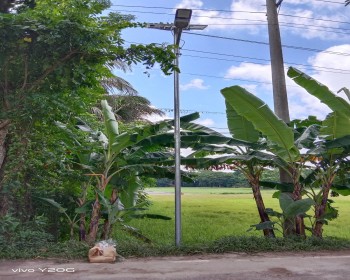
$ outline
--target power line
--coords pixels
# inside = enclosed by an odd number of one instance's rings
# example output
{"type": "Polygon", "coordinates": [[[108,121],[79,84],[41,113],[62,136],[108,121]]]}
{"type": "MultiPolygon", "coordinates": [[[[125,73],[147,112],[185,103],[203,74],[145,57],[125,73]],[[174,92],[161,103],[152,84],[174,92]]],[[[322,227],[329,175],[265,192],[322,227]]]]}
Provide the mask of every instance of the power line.
{"type": "MultiPolygon", "coordinates": [[[[348,74],[350,71],[350,69],[343,69],[328,67],[326,67],[315,65],[299,64],[301,63],[291,62],[285,61],[286,64],[297,66],[307,67],[311,69],[315,68],[319,71],[322,72],[326,72],[342,74],[348,74]],[[327,71],[330,70],[332,71],[327,71]]],[[[201,50],[196,50],[184,48],[180,49],[183,51],[198,53],[213,55],[216,55],[226,57],[232,57],[253,60],[262,61],[271,63],[270,59],[265,59],[253,57],[243,56],[214,52],[205,51],[201,50]]],[[[226,59],[227,58],[219,58],[204,56],[197,56],[185,54],[182,55],[190,57],[196,57],[205,59],[209,59],[225,61],[246,62],[247,61],[226,59]]],[[[141,44],[143,43],[128,41],[124,41],[131,44],[141,44]]],[[[268,64],[262,63],[252,62],[248,62],[256,64],[266,65],[268,64]]]]}
{"type": "MultiPolygon", "coordinates": [[[[201,77],[213,78],[226,80],[230,80],[243,82],[254,83],[261,84],[265,84],[272,85],[272,82],[267,82],[252,80],[247,79],[233,78],[221,76],[210,75],[194,73],[187,73],[183,72],[180,74],[185,75],[201,77]]],[[[300,87],[295,85],[291,85],[291,87],[295,87],[300,88],[300,87]]]]}
{"type": "Polygon", "coordinates": [[[337,2],[325,0],[313,0],[316,2],[321,2],[334,4],[338,4],[345,5],[344,2],[337,2]]]}
{"type": "MultiPolygon", "coordinates": [[[[219,39],[237,41],[246,43],[250,43],[264,45],[269,45],[269,43],[267,42],[257,41],[238,38],[220,36],[207,34],[202,34],[190,32],[187,31],[183,33],[186,33],[192,35],[204,37],[214,38],[219,39]]],[[[310,48],[297,46],[287,45],[282,45],[282,47],[287,48],[300,50],[304,51],[329,53],[329,54],[346,56],[350,56],[350,53],[346,53],[329,51],[325,50],[310,48]]]]}
{"type": "MultiPolygon", "coordinates": [[[[350,31],[350,29],[346,28],[331,27],[325,26],[314,25],[298,24],[292,24],[288,23],[280,22],[279,26],[282,26],[291,28],[304,29],[327,32],[332,33],[343,34],[350,35],[349,32],[333,31],[335,30],[350,31]],[[312,27],[316,27],[317,28],[312,28],[312,27]]],[[[265,27],[266,26],[270,24],[247,23],[215,23],[213,24],[211,23],[207,25],[214,26],[261,26],[265,27]]]]}
{"type": "MultiPolygon", "coordinates": [[[[330,32],[342,34],[347,34],[349,33],[340,32],[336,32],[326,29],[338,30],[342,30],[346,31],[350,29],[337,27],[333,27],[320,25],[314,25],[308,24],[310,25],[303,24],[284,22],[280,22],[280,25],[282,25],[290,27],[299,28],[303,27],[304,29],[319,30],[326,32],[330,32]],[[309,27],[316,27],[325,28],[324,30],[322,29],[314,29],[309,27]]],[[[266,20],[251,19],[243,18],[224,17],[218,16],[193,15],[192,17],[200,17],[214,19],[223,19],[239,21],[245,21],[256,22],[255,26],[256,25],[266,26],[267,22],[266,20]],[[265,24],[258,24],[259,22],[263,23],[265,24]]],[[[126,12],[148,14],[164,15],[168,15],[172,16],[174,15],[170,13],[156,12],[128,10],[117,10],[120,12],[126,12]]],[[[242,25],[253,25],[255,24],[239,23],[208,23],[208,25],[213,26],[218,26],[223,25],[227,26],[242,25]]],[[[298,17],[296,16],[291,16],[294,17],[298,17]]],[[[338,21],[334,21],[332,22],[336,22],[338,21]]],[[[321,19],[316,19],[319,20],[321,19]]]]}
{"type": "Polygon", "coordinates": [[[262,61],[270,62],[270,60],[268,59],[256,58],[244,56],[240,56],[231,54],[227,54],[214,52],[210,52],[201,50],[195,50],[183,48],[181,50],[185,51],[201,53],[208,54],[224,56],[229,57],[235,57],[249,59],[257,60],[262,61]]]}
{"type": "MultiPolygon", "coordinates": [[[[190,10],[197,11],[205,11],[214,12],[212,11],[219,12],[225,12],[230,13],[234,12],[239,13],[244,13],[261,14],[265,14],[265,12],[255,11],[236,11],[230,10],[212,9],[203,9],[193,8],[190,10]]],[[[114,4],[110,6],[114,6],[123,7],[136,8],[155,9],[174,10],[174,8],[170,7],[150,6],[146,6],[128,5],[120,5],[114,4]]]]}
{"type": "MultiPolygon", "coordinates": [[[[213,19],[221,19],[234,20],[241,21],[262,22],[266,24],[268,24],[266,20],[257,19],[239,18],[230,17],[212,16],[196,15],[192,15],[192,17],[206,18],[213,19]]],[[[295,23],[291,24],[287,22],[281,22],[279,23],[284,24],[287,26],[303,26],[309,29],[310,25],[312,27],[321,27],[330,29],[349,30],[349,29],[342,28],[338,27],[334,27],[318,25],[311,25],[299,24],[295,23]]],[[[150,11],[122,10],[118,10],[118,12],[136,13],[145,14],[162,15],[166,15],[173,16],[173,14],[171,13],[155,12],[156,11],[148,12],[150,11]]],[[[333,20],[329,20],[313,18],[297,16],[293,15],[280,14],[280,15],[289,17],[300,18],[315,20],[329,22],[339,23],[350,24],[350,22],[346,22],[333,20]]],[[[214,24],[209,24],[212,25],[240,25],[239,23],[216,23],[214,24]]],[[[247,24],[243,24],[241,25],[246,25],[247,24]]]]}
{"type": "MultiPolygon", "coordinates": [[[[157,12],[153,11],[152,12],[148,11],[144,11],[128,10],[111,10],[113,11],[133,13],[150,14],[163,15],[167,15],[174,16],[174,14],[172,13],[157,12]]],[[[217,19],[225,19],[232,20],[247,21],[247,19],[238,18],[226,17],[218,16],[214,16],[196,15],[195,14],[191,16],[194,17],[204,18],[217,19]]],[[[259,20],[249,19],[250,21],[259,22],[266,22],[266,20],[259,20]]]]}
{"type": "MultiPolygon", "coordinates": [[[[292,23],[292,24],[288,22],[280,22],[280,26],[281,25],[297,28],[299,27],[297,26],[303,26],[301,27],[313,30],[320,30],[326,32],[330,32],[343,34],[347,34],[349,33],[338,32],[334,32],[330,30],[326,30],[328,29],[339,30],[350,30],[350,29],[342,28],[338,27],[334,27],[319,25],[311,25],[292,23]],[[309,27],[313,27],[328,28],[324,30],[320,29],[313,29],[309,27]]],[[[194,16],[191,17],[201,17],[213,19],[223,19],[240,21],[244,21],[257,22],[255,25],[257,25],[266,26],[267,22],[266,20],[249,19],[245,18],[222,17],[216,16],[192,15],[194,16]],[[259,21],[265,24],[258,24],[259,21]]],[[[156,12],[143,11],[127,10],[119,10],[117,11],[124,12],[138,13],[147,14],[168,15],[174,16],[170,13],[156,12]]],[[[208,25],[213,26],[217,26],[224,25],[228,26],[241,25],[253,25],[255,24],[239,23],[208,23],[208,25]]]]}
{"type": "MultiPolygon", "coordinates": [[[[307,19],[319,21],[330,22],[346,24],[350,24],[350,22],[329,19],[319,18],[312,17],[300,16],[293,14],[294,15],[279,13],[281,14],[278,15],[287,17],[300,18],[307,19]]],[[[266,14],[266,12],[262,11],[238,11],[230,10],[210,9],[200,9],[196,8],[198,9],[193,9],[191,10],[198,11],[204,11],[234,13],[239,13],[258,14],[266,14]]],[[[126,5],[113,5],[111,6],[122,7],[133,8],[154,9],[158,9],[173,10],[175,9],[170,7],[150,6],[146,6],[126,5]]],[[[314,1],[325,2],[335,4],[340,4],[344,5],[345,4],[340,2],[326,1],[316,0],[314,1]]],[[[134,12],[132,11],[126,11],[129,12],[134,12]]],[[[174,15],[172,14],[167,14],[170,15],[174,15]]],[[[163,14],[165,13],[161,13],[159,14],[163,14]]],[[[122,10],[117,10],[120,11],[122,10]]],[[[195,16],[197,15],[192,15],[195,16]]]]}
{"type": "MultiPolygon", "coordinates": [[[[205,111],[202,111],[190,109],[180,109],[180,112],[183,113],[187,113],[196,112],[204,114],[221,114],[226,115],[226,113],[222,112],[205,111]]],[[[157,108],[160,110],[164,112],[172,112],[175,110],[172,108],[157,108]]]]}
{"type": "MultiPolygon", "coordinates": [[[[303,64],[291,63],[285,62],[285,63],[290,65],[291,66],[300,66],[305,67],[311,69],[315,68],[319,69],[320,72],[324,72],[340,74],[350,74],[350,69],[348,70],[342,69],[328,68],[319,66],[315,66],[303,64]],[[335,71],[330,71],[333,70],[335,71]]],[[[183,54],[183,56],[195,58],[205,59],[223,61],[231,61],[236,62],[249,63],[261,65],[266,66],[270,65],[270,64],[258,62],[251,62],[244,60],[238,60],[223,58],[207,57],[203,56],[189,55],[183,54]]]]}
{"type": "MultiPolygon", "coordinates": [[[[181,50],[192,52],[202,53],[207,54],[223,56],[228,57],[235,57],[249,59],[255,60],[269,62],[269,63],[272,62],[268,59],[257,58],[253,57],[241,56],[230,54],[225,54],[221,53],[204,51],[198,50],[193,50],[184,48],[181,50]]],[[[350,70],[350,69],[343,69],[327,67],[324,67],[316,65],[312,65],[302,64],[294,62],[287,62],[287,61],[284,63],[292,65],[297,65],[312,68],[316,68],[329,70],[333,70],[343,72],[349,72],[350,70]]],[[[266,65],[267,64],[253,62],[253,63],[266,65]]]]}
{"type": "MultiPolygon", "coordinates": [[[[349,32],[333,31],[338,30],[349,31],[350,29],[347,28],[333,27],[321,25],[314,25],[308,24],[310,25],[300,24],[294,23],[280,22],[280,26],[285,26],[291,28],[305,29],[330,33],[349,35],[349,32]],[[311,28],[315,26],[317,28],[311,28]]],[[[207,16],[193,15],[193,17],[202,17],[216,19],[226,19],[238,21],[247,21],[256,22],[255,24],[251,23],[213,23],[207,25],[214,26],[249,26],[247,25],[263,26],[265,27],[267,23],[266,20],[255,20],[251,19],[233,18],[213,16],[207,16]],[[265,24],[258,24],[259,21],[265,24]]],[[[173,16],[173,14],[166,14],[162,12],[151,12],[139,11],[131,10],[133,11],[125,10],[117,10],[120,12],[125,12],[150,14],[169,15],[173,16]]],[[[283,15],[286,16],[301,18],[307,18],[309,17],[301,17],[289,15],[283,15]]],[[[321,19],[309,18],[310,19],[328,21],[321,19]]],[[[341,22],[340,21],[328,20],[331,22],[341,22]]],[[[350,24],[348,22],[342,22],[342,23],[350,24]]],[[[245,12],[244,10],[239,12],[245,12]]],[[[160,7],[154,7],[157,8],[162,8],[160,7]]]]}

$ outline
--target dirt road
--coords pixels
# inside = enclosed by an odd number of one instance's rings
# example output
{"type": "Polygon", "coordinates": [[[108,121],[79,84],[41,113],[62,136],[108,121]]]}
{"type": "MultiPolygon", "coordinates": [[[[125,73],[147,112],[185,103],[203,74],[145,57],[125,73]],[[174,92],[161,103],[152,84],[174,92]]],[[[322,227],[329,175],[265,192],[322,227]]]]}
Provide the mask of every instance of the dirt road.
{"type": "Polygon", "coordinates": [[[112,264],[91,264],[82,261],[42,260],[20,261],[0,261],[0,280],[19,280],[26,279],[30,280],[51,279],[69,280],[78,279],[90,280],[115,279],[129,280],[136,279],[145,280],[166,279],[173,280],[177,279],[185,280],[189,279],[194,280],[226,280],[230,279],[239,280],[279,279],[298,280],[350,280],[350,251],[341,251],[339,252],[292,253],[234,254],[157,258],[129,259],[112,264]]]}

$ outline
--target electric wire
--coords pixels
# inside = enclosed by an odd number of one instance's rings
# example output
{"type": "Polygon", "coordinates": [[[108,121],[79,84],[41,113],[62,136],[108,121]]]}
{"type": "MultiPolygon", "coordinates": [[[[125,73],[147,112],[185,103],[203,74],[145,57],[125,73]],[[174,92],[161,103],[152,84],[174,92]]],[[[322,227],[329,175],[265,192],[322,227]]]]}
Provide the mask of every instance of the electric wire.
{"type": "MultiPolygon", "coordinates": [[[[346,74],[346,75],[350,74],[350,70],[341,69],[337,69],[331,70],[333,68],[329,68],[318,66],[314,66],[303,64],[291,63],[285,62],[285,64],[289,64],[289,66],[299,66],[307,68],[312,70],[316,68],[319,72],[333,73],[340,74],[346,74]]],[[[202,56],[190,55],[182,54],[182,56],[194,58],[207,59],[211,60],[226,61],[236,62],[245,63],[256,64],[265,66],[269,66],[270,64],[258,62],[252,62],[244,60],[238,60],[223,58],[208,57],[202,56]]],[[[285,67],[286,70],[289,67],[285,67]]]]}
{"type": "MultiPolygon", "coordinates": [[[[329,67],[325,67],[316,65],[310,65],[293,62],[284,61],[286,62],[284,63],[293,66],[299,66],[306,67],[310,69],[316,69],[321,72],[328,72],[333,73],[346,74],[350,73],[350,69],[342,69],[329,67]]],[[[266,59],[253,57],[244,56],[229,54],[199,50],[188,49],[186,48],[182,48],[181,51],[198,53],[228,57],[240,58],[245,59],[261,61],[267,62],[271,63],[270,59],[266,59]]],[[[204,56],[199,56],[184,54],[181,55],[191,57],[196,57],[206,59],[211,59],[223,61],[227,61],[244,62],[265,65],[269,65],[267,64],[248,61],[236,60],[224,58],[220,58],[204,56]]],[[[124,41],[131,44],[142,44],[142,43],[130,41],[124,41]]]]}
{"type": "MultiPolygon", "coordinates": [[[[227,114],[223,112],[207,111],[203,111],[191,109],[180,109],[180,112],[183,113],[187,113],[196,112],[206,114],[220,114],[225,115],[227,114]]],[[[164,112],[172,112],[175,110],[172,108],[157,108],[160,110],[164,112]]]]}
{"type": "Polygon", "coordinates": [[[342,2],[338,2],[326,0],[312,0],[316,2],[321,2],[335,4],[337,4],[346,5],[342,2]]]}
{"type": "MultiPolygon", "coordinates": [[[[185,51],[199,53],[214,55],[222,56],[227,57],[234,57],[248,59],[262,61],[268,62],[270,63],[271,62],[270,59],[265,59],[252,57],[242,56],[230,54],[219,53],[215,52],[211,52],[199,50],[196,50],[188,49],[185,48],[181,50],[185,51]]],[[[343,72],[349,72],[350,70],[350,69],[342,69],[329,67],[325,67],[316,65],[312,65],[302,64],[294,62],[289,62],[285,61],[285,64],[296,65],[307,67],[314,68],[329,70],[333,70],[343,72]]]]}
{"type": "MultiPolygon", "coordinates": [[[[350,29],[348,28],[335,27],[320,25],[304,24],[292,23],[280,21],[279,24],[282,25],[295,28],[300,28],[314,30],[318,30],[326,32],[330,32],[344,34],[349,34],[345,32],[335,32],[331,30],[338,30],[349,31],[350,29]],[[310,27],[319,27],[318,29],[312,28],[310,27]],[[320,29],[320,28],[324,28],[325,29],[320,29]]],[[[268,25],[267,20],[251,19],[243,18],[223,17],[215,16],[193,15],[191,16],[194,17],[204,18],[217,19],[223,19],[239,21],[248,21],[257,23],[254,25],[259,25],[264,26],[268,25]],[[260,23],[262,24],[257,24],[260,23]]],[[[173,16],[173,14],[169,13],[168,14],[161,12],[138,11],[132,10],[133,11],[127,10],[117,10],[120,12],[126,12],[147,14],[168,15],[173,16]]],[[[224,26],[247,25],[253,25],[255,24],[243,23],[208,23],[208,25],[213,26],[218,26],[222,25],[224,26]]]]}
{"type": "MultiPolygon", "coordinates": [[[[279,16],[282,16],[296,18],[308,19],[318,21],[329,22],[346,24],[350,24],[350,22],[348,21],[343,21],[330,19],[302,16],[280,13],[279,16]]],[[[264,11],[238,11],[230,10],[210,9],[194,9],[194,8],[191,10],[198,11],[222,12],[233,13],[237,13],[258,14],[266,14],[266,12],[264,11]]],[[[174,8],[168,7],[154,7],[146,6],[126,5],[113,5],[111,6],[122,7],[133,8],[154,9],[158,9],[175,10],[174,8]]],[[[334,4],[334,2],[330,1],[326,1],[333,4],[334,4]]],[[[321,1],[319,2],[323,2],[325,1],[321,1]]],[[[345,4],[344,3],[340,3],[341,4],[345,4]]],[[[172,15],[174,14],[170,14],[168,15],[172,15]]],[[[128,11],[131,12],[133,11],[128,11]]],[[[165,13],[160,13],[163,14],[165,13]]]]}
{"type": "MultiPolygon", "coordinates": [[[[297,29],[305,29],[313,31],[318,31],[335,34],[339,34],[350,35],[350,29],[348,28],[335,27],[320,25],[303,24],[283,22],[280,21],[279,24],[280,27],[285,27],[297,29]]],[[[252,21],[256,23],[208,23],[209,26],[260,26],[265,27],[270,24],[265,20],[258,20],[248,19],[234,18],[214,17],[208,17],[210,18],[228,19],[238,21],[252,21]]],[[[164,13],[158,12],[154,12],[132,11],[124,11],[125,12],[133,12],[140,13],[157,14],[164,15],[164,13]]],[[[196,16],[198,17],[207,17],[209,16],[196,16]]],[[[171,13],[166,15],[172,15],[171,13]]],[[[196,17],[194,14],[193,17],[196,17]]],[[[124,10],[119,10],[122,11],[124,10]]]]}
{"type": "MultiPolygon", "coordinates": [[[[265,14],[265,12],[255,11],[237,11],[218,9],[207,9],[191,8],[191,10],[196,11],[206,11],[213,12],[213,11],[218,12],[222,12],[233,13],[231,12],[244,13],[261,14],[265,14]]],[[[121,7],[136,8],[155,9],[174,10],[175,10],[175,8],[169,7],[153,6],[149,6],[131,5],[126,5],[114,4],[110,6],[114,6],[121,7]]]]}
{"type": "MultiPolygon", "coordinates": [[[[220,39],[225,40],[237,41],[246,43],[250,43],[264,45],[268,46],[270,44],[267,42],[257,41],[231,37],[227,37],[214,35],[208,34],[203,34],[184,31],[183,33],[189,34],[191,35],[204,37],[220,39]]],[[[346,56],[350,56],[350,53],[337,52],[324,50],[311,48],[298,46],[286,45],[282,45],[282,47],[286,48],[312,52],[325,53],[336,55],[346,56]]]]}

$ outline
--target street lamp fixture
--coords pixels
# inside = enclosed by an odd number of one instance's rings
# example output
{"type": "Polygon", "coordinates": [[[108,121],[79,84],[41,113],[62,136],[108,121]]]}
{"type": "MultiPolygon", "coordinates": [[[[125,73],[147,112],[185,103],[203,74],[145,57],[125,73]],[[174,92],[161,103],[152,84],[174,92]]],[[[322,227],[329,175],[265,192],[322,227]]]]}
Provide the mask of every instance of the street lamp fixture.
{"type": "Polygon", "coordinates": [[[190,23],[190,21],[192,14],[192,10],[188,9],[177,9],[176,11],[174,24],[176,28],[184,29],[188,27],[190,23]]]}
{"type": "MultiPolygon", "coordinates": [[[[181,235],[182,231],[181,226],[181,162],[180,150],[181,146],[180,131],[180,115],[179,82],[179,72],[174,70],[174,130],[175,152],[175,245],[180,247],[181,243],[181,235]]],[[[148,24],[148,28],[164,30],[169,30],[173,31],[175,48],[174,49],[175,58],[174,63],[177,68],[179,68],[179,46],[181,35],[183,30],[201,30],[205,29],[208,25],[191,25],[190,22],[192,14],[192,9],[177,9],[175,16],[174,24],[158,23],[152,23],[148,24]]]]}

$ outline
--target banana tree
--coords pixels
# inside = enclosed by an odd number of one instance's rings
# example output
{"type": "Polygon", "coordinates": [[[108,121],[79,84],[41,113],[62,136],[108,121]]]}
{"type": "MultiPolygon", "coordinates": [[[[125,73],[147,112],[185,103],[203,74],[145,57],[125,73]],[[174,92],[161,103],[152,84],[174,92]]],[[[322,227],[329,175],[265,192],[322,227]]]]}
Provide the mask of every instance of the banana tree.
{"type": "MultiPolygon", "coordinates": [[[[88,134],[91,142],[95,142],[95,149],[79,153],[78,165],[86,170],[86,175],[94,179],[96,183],[92,205],[88,237],[88,241],[93,241],[97,238],[102,216],[104,221],[102,235],[105,239],[110,233],[112,224],[117,220],[115,213],[122,210],[118,205],[126,209],[134,208],[137,197],[137,193],[140,186],[139,176],[166,177],[173,176],[173,153],[166,151],[164,147],[173,147],[174,140],[173,131],[173,121],[166,120],[155,124],[149,124],[136,128],[132,131],[121,132],[111,108],[105,100],[101,104],[104,122],[104,131],[93,131],[87,124],[80,121],[77,127],[88,134]]],[[[181,118],[183,139],[182,143],[184,147],[193,146],[204,137],[218,137],[218,133],[199,125],[190,122],[198,118],[200,114],[194,113],[181,118]]],[[[158,216],[146,216],[150,218],[158,216]]]]}
{"type": "Polygon", "coordinates": [[[245,118],[238,114],[226,98],[226,103],[228,126],[230,131],[234,138],[219,136],[213,137],[209,136],[205,139],[193,146],[194,152],[182,161],[189,167],[198,168],[227,168],[239,170],[244,174],[251,186],[259,215],[260,219],[260,224],[256,226],[263,229],[264,235],[270,237],[276,236],[272,227],[273,224],[268,217],[261,193],[259,183],[261,175],[265,167],[275,165],[277,161],[282,165],[285,164],[279,158],[263,151],[267,149],[267,143],[260,136],[260,132],[254,128],[253,124],[245,118]],[[206,156],[213,153],[217,155],[214,159],[206,156]]]}
{"type": "MultiPolygon", "coordinates": [[[[171,173],[171,168],[167,167],[157,166],[148,160],[152,157],[154,146],[156,141],[170,143],[174,140],[168,138],[168,132],[172,127],[172,121],[163,121],[155,124],[151,124],[138,128],[133,132],[120,132],[115,116],[107,102],[104,99],[101,104],[104,122],[104,131],[99,133],[99,141],[102,145],[100,151],[98,168],[88,168],[90,172],[88,175],[94,177],[97,183],[95,190],[95,200],[92,206],[92,210],[88,238],[91,241],[96,240],[101,216],[101,198],[109,192],[109,201],[110,205],[115,205],[121,203],[125,208],[129,208],[135,205],[137,194],[140,184],[137,177],[144,174],[153,175],[167,174],[171,173]]],[[[112,216],[109,214],[104,223],[103,234],[104,237],[108,236],[111,229],[112,222],[111,221],[112,216]]],[[[183,121],[189,121],[198,118],[198,114],[193,114],[184,118],[183,121]]],[[[160,152],[158,154],[163,160],[168,159],[169,154],[160,152]]]]}
{"type": "Polygon", "coordinates": [[[315,206],[315,222],[312,229],[313,235],[322,238],[323,226],[326,222],[326,217],[332,217],[331,213],[335,211],[330,205],[330,201],[329,197],[330,191],[339,174],[348,168],[348,158],[350,141],[349,137],[350,133],[350,104],[344,99],[336,95],[325,86],[304,73],[290,66],[288,72],[288,76],[294,80],[299,85],[312,95],[316,97],[322,102],[326,104],[333,112],[328,115],[322,124],[315,147],[307,153],[313,155],[315,159],[312,162],[315,167],[312,175],[314,179],[309,182],[320,189],[319,193],[314,194],[315,206]]]}
{"type": "MultiPolygon", "coordinates": [[[[274,154],[278,160],[274,160],[274,165],[284,169],[292,179],[293,190],[292,199],[295,201],[302,200],[303,186],[300,181],[301,173],[305,166],[304,164],[303,155],[300,154],[299,149],[306,143],[305,139],[310,131],[305,131],[295,139],[295,133],[292,128],[279,119],[263,101],[239,86],[234,86],[220,90],[225,98],[227,104],[244,120],[243,127],[257,130],[267,142],[265,149],[274,154]]],[[[299,214],[294,217],[295,221],[290,224],[285,223],[283,231],[288,235],[291,231],[300,236],[305,236],[305,228],[303,214],[299,214]]],[[[227,124],[233,124],[233,120],[227,124]]]]}

